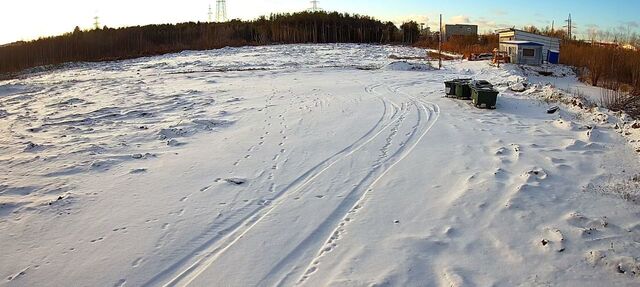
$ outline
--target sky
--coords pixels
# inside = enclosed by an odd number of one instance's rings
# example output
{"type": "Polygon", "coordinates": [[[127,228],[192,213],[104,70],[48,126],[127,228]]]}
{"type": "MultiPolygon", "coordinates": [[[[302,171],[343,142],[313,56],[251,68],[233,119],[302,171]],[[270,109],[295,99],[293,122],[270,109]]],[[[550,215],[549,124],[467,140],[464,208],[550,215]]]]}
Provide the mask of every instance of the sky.
{"type": "MultiPolygon", "coordinates": [[[[515,27],[520,28],[526,25],[534,25],[539,27],[550,26],[554,20],[556,28],[562,26],[570,13],[577,28],[578,37],[586,37],[589,31],[618,30],[640,32],[640,0],[541,0],[533,1],[511,0],[441,0],[437,1],[427,0],[321,0],[318,5],[325,10],[354,13],[372,16],[381,20],[399,23],[406,20],[414,20],[420,23],[424,23],[437,30],[439,13],[443,14],[443,22],[448,23],[467,23],[478,24],[480,32],[486,32],[505,27],[515,27]]],[[[192,21],[207,21],[209,4],[215,10],[216,0],[79,0],[5,0],[0,6],[0,45],[21,40],[31,40],[43,36],[52,36],[72,31],[76,26],[89,30],[93,25],[94,17],[98,15],[100,26],[118,27],[149,24],[174,23],[192,21]]],[[[228,18],[253,19],[259,16],[277,12],[295,12],[309,8],[311,4],[306,0],[227,0],[228,18]]]]}

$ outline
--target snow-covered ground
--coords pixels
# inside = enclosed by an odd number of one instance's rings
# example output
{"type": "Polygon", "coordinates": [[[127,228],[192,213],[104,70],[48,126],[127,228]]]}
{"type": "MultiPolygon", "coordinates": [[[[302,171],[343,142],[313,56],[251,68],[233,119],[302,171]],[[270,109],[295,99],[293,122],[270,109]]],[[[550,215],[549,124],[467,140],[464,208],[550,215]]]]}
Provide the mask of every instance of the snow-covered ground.
{"type": "Polygon", "coordinates": [[[567,67],[553,67],[554,76],[545,77],[515,66],[493,67],[486,62],[452,61],[438,72],[424,62],[396,63],[387,56],[413,57],[425,54],[422,49],[360,45],[288,45],[191,52],[117,62],[69,65],[59,70],[35,72],[21,79],[0,82],[0,285],[5,286],[452,286],[636,286],[640,283],[640,192],[640,166],[636,151],[640,125],[620,115],[589,105],[588,99],[572,97],[572,90],[583,87],[567,67]],[[444,98],[444,80],[467,76],[492,81],[502,93],[496,110],[478,110],[466,102],[444,98]],[[560,112],[547,115],[547,108],[559,104],[560,112]]]}

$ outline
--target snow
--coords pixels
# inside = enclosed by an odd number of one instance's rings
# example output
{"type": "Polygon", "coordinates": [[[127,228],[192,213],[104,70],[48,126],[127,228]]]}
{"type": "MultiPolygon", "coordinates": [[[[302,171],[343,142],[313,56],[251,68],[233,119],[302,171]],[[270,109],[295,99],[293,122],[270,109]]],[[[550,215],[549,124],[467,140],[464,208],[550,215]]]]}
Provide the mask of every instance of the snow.
{"type": "Polygon", "coordinates": [[[397,62],[390,63],[387,67],[386,65],[387,70],[396,71],[427,71],[435,69],[428,63],[411,63],[404,61],[399,61],[397,62]]]}
{"type": "Polygon", "coordinates": [[[522,45],[528,45],[539,46],[543,46],[543,44],[537,43],[530,41],[520,41],[513,40],[509,41],[502,41],[501,43],[509,44],[522,45]]]}
{"type": "Polygon", "coordinates": [[[443,70],[413,69],[438,65],[418,60],[396,63],[388,55],[422,56],[425,50],[397,46],[344,45],[291,45],[235,48],[183,53],[117,62],[72,64],[57,70],[35,72],[20,79],[0,82],[0,214],[0,286],[293,286],[351,286],[374,285],[405,286],[516,286],[520,285],[589,286],[638,286],[640,225],[638,148],[640,125],[626,116],[600,108],[574,90],[582,87],[567,66],[546,66],[552,76],[541,76],[533,68],[505,65],[498,69],[485,62],[447,61],[443,70]],[[477,110],[467,102],[445,98],[443,81],[463,77],[490,81],[501,92],[496,110],[477,110]],[[561,109],[552,115],[546,112],[553,105],[561,109]],[[522,84],[522,93],[509,89],[522,84]]]}

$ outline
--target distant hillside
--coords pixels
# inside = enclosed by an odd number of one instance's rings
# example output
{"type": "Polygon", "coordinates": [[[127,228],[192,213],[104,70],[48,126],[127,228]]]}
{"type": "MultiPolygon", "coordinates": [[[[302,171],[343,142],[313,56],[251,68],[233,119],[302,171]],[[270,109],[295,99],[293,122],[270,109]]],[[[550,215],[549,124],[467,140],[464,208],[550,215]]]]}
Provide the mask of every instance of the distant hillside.
{"type": "Polygon", "coordinates": [[[371,17],[338,13],[316,12],[303,12],[291,14],[276,14],[251,21],[235,20],[223,23],[189,23],[139,26],[113,29],[107,28],[84,31],[77,28],[71,33],[60,36],[50,37],[23,43],[0,46],[0,73],[16,72],[33,67],[79,61],[99,61],[124,59],[190,50],[202,50],[219,48],[227,46],[258,45],[278,43],[381,43],[404,42],[413,43],[418,37],[418,25],[413,22],[403,25],[401,31],[391,22],[384,23],[371,17]]]}

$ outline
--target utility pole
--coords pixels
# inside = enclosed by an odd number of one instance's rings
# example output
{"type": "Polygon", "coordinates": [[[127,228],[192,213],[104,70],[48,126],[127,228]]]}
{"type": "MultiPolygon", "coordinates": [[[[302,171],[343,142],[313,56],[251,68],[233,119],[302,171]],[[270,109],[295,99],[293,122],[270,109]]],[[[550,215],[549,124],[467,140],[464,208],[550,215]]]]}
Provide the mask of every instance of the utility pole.
{"type": "Polygon", "coordinates": [[[322,9],[318,7],[318,2],[320,2],[316,0],[312,0],[311,2],[310,0],[311,5],[312,5],[310,9],[309,10],[309,11],[314,12],[318,12],[322,10],[322,9]]]}
{"type": "Polygon", "coordinates": [[[574,39],[573,38],[573,29],[577,28],[574,26],[572,21],[571,14],[569,14],[569,16],[567,20],[564,21],[568,24],[565,26],[564,26],[567,30],[567,35],[570,40],[574,39]]]}
{"type": "Polygon", "coordinates": [[[227,20],[226,0],[217,0],[216,15],[216,21],[219,22],[226,22],[227,20]]]}
{"type": "Polygon", "coordinates": [[[93,18],[94,20],[94,27],[96,30],[100,29],[99,17],[97,15],[93,18]]]}
{"type": "Polygon", "coordinates": [[[439,51],[439,69],[443,68],[442,67],[442,36],[443,32],[442,25],[442,14],[440,14],[440,18],[439,37],[439,43],[438,47],[439,51]]]}

